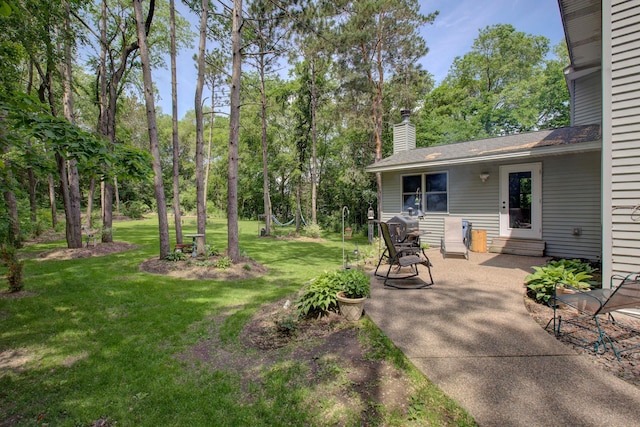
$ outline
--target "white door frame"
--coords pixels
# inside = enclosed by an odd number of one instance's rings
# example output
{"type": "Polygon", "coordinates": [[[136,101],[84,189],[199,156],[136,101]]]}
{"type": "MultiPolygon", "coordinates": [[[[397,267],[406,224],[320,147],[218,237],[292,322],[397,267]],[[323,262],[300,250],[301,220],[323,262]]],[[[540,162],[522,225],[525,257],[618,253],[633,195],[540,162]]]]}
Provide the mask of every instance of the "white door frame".
{"type": "Polygon", "coordinates": [[[500,237],[507,237],[529,239],[542,239],[542,164],[539,162],[533,163],[519,164],[500,166],[500,204],[499,208],[500,226],[500,237]],[[532,180],[531,185],[531,224],[530,228],[512,228],[510,223],[509,204],[509,174],[517,172],[530,172],[532,180]]]}

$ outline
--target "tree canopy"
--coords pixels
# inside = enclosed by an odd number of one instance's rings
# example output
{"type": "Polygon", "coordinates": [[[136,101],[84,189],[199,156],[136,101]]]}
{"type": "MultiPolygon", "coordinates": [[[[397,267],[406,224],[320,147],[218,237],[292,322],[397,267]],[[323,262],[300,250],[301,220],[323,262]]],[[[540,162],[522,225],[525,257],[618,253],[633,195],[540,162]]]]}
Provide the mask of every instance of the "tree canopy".
{"type": "MultiPolygon", "coordinates": [[[[421,38],[420,29],[438,19],[438,11],[422,14],[417,0],[291,0],[284,2],[251,1],[235,2],[242,25],[236,41],[236,59],[245,64],[234,76],[233,86],[240,89],[230,119],[232,1],[210,4],[204,35],[208,44],[201,71],[208,86],[200,86],[201,112],[188,111],[177,123],[177,132],[172,131],[172,118],[155,109],[158,151],[155,177],[176,183],[164,190],[167,206],[179,194],[179,211],[195,212],[204,192],[206,215],[224,215],[237,209],[238,218],[258,218],[271,212],[283,222],[295,217],[319,224],[323,228],[338,231],[343,205],[352,212],[351,225],[365,224],[368,205],[379,201],[379,180],[365,172],[365,167],[392,152],[392,125],[400,120],[399,110],[411,109],[417,129],[417,145],[425,146],[569,125],[568,94],[562,71],[569,61],[564,44],[552,48],[545,37],[524,33],[507,23],[482,28],[468,52],[454,59],[446,79],[436,84],[430,70],[420,67],[430,42],[421,38]],[[230,167],[237,159],[237,188],[231,186],[230,167]],[[237,132],[237,143],[230,145],[230,131],[237,132]]],[[[50,204],[53,218],[56,206],[63,209],[60,197],[63,183],[51,178],[62,167],[77,167],[83,206],[96,201],[105,209],[112,199],[126,211],[133,206],[153,209],[153,188],[148,123],[151,113],[145,109],[140,56],[140,34],[144,35],[151,70],[162,68],[170,43],[168,2],[159,0],[153,15],[147,2],[139,3],[143,33],[137,33],[132,4],[115,0],[64,3],[68,8],[33,9],[29,0],[0,0],[0,21],[6,36],[0,42],[0,134],[3,162],[2,187],[15,193],[16,204],[7,197],[0,202],[0,217],[22,217],[20,234],[36,230],[50,204]],[[64,96],[73,96],[73,110],[68,117],[62,114],[64,96]],[[28,177],[29,187],[21,187],[17,182],[28,177]],[[93,194],[96,182],[105,189],[93,194]]],[[[185,18],[176,13],[177,51],[195,43],[195,35],[185,18]]],[[[147,106],[165,94],[147,78],[147,106]]],[[[207,9],[199,2],[186,2],[197,13],[207,9]]],[[[13,231],[0,228],[0,240],[7,241],[13,231]]],[[[103,227],[110,228],[109,219],[103,216],[103,227]]]]}

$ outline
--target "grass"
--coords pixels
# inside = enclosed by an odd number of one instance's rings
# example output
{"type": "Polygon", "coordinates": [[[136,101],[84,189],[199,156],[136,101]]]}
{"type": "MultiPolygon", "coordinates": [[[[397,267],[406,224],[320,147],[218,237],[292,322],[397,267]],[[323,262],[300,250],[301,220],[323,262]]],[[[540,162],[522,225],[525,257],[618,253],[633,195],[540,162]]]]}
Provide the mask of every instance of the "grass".
{"type": "MultiPolygon", "coordinates": [[[[221,341],[235,343],[243,326],[261,305],[296,292],[305,282],[324,271],[342,266],[342,244],[340,236],[328,236],[324,242],[292,241],[258,238],[258,223],[240,222],[241,252],[268,267],[270,273],[258,279],[231,282],[177,279],[140,272],[137,267],[143,260],[159,255],[156,220],[117,222],[114,227],[114,240],[138,244],[139,249],[107,256],[65,261],[42,261],[35,258],[26,258],[24,286],[36,296],[0,301],[0,425],[51,425],[62,426],[91,425],[100,419],[105,425],[168,426],[230,426],[325,425],[323,416],[338,404],[312,384],[302,383],[302,365],[282,363],[250,384],[243,384],[234,372],[192,368],[175,356],[210,335],[212,319],[224,313],[228,314],[218,329],[221,341]]],[[[403,356],[373,324],[364,321],[362,337],[378,349],[371,356],[388,358],[405,370],[418,387],[406,415],[380,409],[379,425],[472,425],[474,421],[412,367],[403,356]]],[[[213,221],[208,227],[208,244],[219,250],[226,248],[226,229],[223,221],[213,221]]],[[[34,253],[63,246],[63,241],[29,246],[22,253],[34,253]]],[[[358,425],[359,414],[351,414],[348,425],[358,425]]],[[[195,230],[195,224],[186,222],[184,233],[195,230]]],[[[340,368],[328,363],[329,373],[340,368]]]]}

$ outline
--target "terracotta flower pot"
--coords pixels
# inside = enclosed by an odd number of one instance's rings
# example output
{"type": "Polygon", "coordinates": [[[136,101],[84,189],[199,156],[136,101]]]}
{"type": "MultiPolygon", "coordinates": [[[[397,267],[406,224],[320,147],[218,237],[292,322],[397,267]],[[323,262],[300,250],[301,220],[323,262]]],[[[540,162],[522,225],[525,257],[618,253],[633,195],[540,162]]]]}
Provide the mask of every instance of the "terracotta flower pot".
{"type": "MultiPolygon", "coordinates": [[[[573,289],[567,289],[562,286],[556,288],[556,293],[558,296],[568,294],[574,294],[577,292],[573,289]]],[[[567,308],[566,304],[562,303],[563,302],[558,301],[556,307],[562,309],[563,309],[567,308]]]]}
{"type": "Polygon", "coordinates": [[[341,315],[350,321],[355,321],[359,320],[362,315],[364,308],[366,297],[353,299],[345,297],[343,291],[339,291],[336,296],[341,315]]]}

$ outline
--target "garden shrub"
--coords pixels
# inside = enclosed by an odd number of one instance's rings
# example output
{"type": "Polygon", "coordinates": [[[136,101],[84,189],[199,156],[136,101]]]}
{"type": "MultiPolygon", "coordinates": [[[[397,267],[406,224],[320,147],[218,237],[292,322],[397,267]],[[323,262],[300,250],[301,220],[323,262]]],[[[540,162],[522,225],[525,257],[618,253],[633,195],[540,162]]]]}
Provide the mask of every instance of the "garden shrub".
{"type": "Polygon", "coordinates": [[[150,208],[144,203],[140,201],[129,201],[124,204],[123,209],[123,215],[133,219],[142,219],[145,213],[150,211],[150,208]]]}
{"type": "Polygon", "coordinates": [[[370,278],[366,274],[359,270],[338,270],[331,272],[326,272],[311,281],[304,289],[296,304],[299,315],[304,318],[319,317],[326,315],[330,312],[336,312],[338,308],[336,294],[341,291],[345,291],[345,296],[352,297],[360,295],[369,296],[369,288],[370,278]]]}
{"type": "Polygon", "coordinates": [[[187,255],[184,253],[180,251],[175,251],[170,253],[165,256],[165,260],[175,262],[185,260],[187,259],[187,255]]]}
{"type": "Polygon", "coordinates": [[[321,225],[312,223],[304,226],[304,232],[307,237],[314,238],[319,238],[321,235],[321,231],[322,231],[320,226],[321,225]]]}
{"type": "Polygon", "coordinates": [[[225,256],[217,260],[214,265],[217,268],[223,270],[228,268],[232,266],[232,262],[230,258],[231,257],[225,256]]]}
{"type": "Polygon", "coordinates": [[[216,250],[210,245],[205,245],[205,252],[207,257],[219,256],[219,252],[216,250]]]}
{"type": "Polygon", "coordinates": [[[587,263],[575,259],[573,260],[555,260],[548,263],[541,267],[533,267],[535,272],[525,277],[525,282],[530,296],[539,302],[546,302],[553,296],[554,290],[554,285],[557,283],[559,287],[565,285],[582,290],[586,290],[591,288],[593,284],[587,280],[591,279],[594,269],[587,263]]]}

